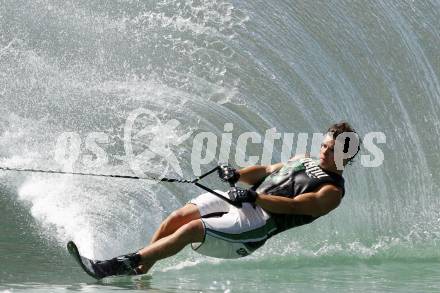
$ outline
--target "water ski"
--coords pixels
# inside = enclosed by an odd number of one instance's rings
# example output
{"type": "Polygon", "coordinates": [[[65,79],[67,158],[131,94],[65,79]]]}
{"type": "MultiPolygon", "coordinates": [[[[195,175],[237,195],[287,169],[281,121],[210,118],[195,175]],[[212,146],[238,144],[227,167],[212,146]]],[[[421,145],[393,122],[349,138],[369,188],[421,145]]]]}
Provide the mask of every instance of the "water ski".
{"type": "Polygon", "coordinates": [[[92,260],[87,258],[80,255],[78,249],[76,245],[73,241],[69,241],[67,244],[67,249],[70,254],[87,274],[96,279],[101,279],[106,276],[104,274],[104,276],[98,271],[96,271],[95,261],[92,260]]]}
{"type": "Polygon", "coordinates": [[[142,274],[136,269],[139,265],[140,259],[141,256],[137,253],[132,253],[120,256],[107,260],[102,261],[89,259],[80,255],[77,247],[73,241],[69,241],[67,244],[67,248],[69,252],[79,264],[86,273],[92,277],[99,280],[105,277],[113,276],[128,275],[133,275],[142,274]]]}

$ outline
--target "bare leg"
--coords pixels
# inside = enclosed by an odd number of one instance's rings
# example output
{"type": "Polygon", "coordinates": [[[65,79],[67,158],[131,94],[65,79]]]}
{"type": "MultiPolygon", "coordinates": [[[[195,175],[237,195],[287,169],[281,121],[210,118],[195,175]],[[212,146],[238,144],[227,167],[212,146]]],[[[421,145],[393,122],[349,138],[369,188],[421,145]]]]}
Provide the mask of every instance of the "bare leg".
{"type": "Polygon", "coordinates": [[[197,206],[193,204],[186,204],[186,205],[170,214],[161,224],[154,234],[152,238],[150,243],[154,243],[156,241],[161,238],[169,235],[175,232],[179,228],[185,224],[193,220],[200,219],[201,217],[199,210],[197,206]]]}
{"type": "MultiPolygon", "coordinates": [[[[199,210],[197,206],[193,204],[186,204],[186,205],[170,214],[161,224],[158,229],[154,233],[152,238],[150,244],[154,243],[160,239],[169,235],[173,234],[178,229],[184,225],[194,220],[200,219],[201,217],[199,210]]],[[[147,267],[143,265],[139,266],[137,270],[142,273],[146,273],[149,269],[154,263],[152,263],[147,267]]]]}
{"type": "Polygon", "coordinates": [[[138,252],[141,256],[141,262],[143,266],[143,272],[146,273],[154,264],[158,260],[174,255],[186,246],[187,244],[195,242],[202,242],[204,237],[204,227],[201,219],[196,219],[180,227],[173,233],[158,240],[144,248],[138,252]]]}

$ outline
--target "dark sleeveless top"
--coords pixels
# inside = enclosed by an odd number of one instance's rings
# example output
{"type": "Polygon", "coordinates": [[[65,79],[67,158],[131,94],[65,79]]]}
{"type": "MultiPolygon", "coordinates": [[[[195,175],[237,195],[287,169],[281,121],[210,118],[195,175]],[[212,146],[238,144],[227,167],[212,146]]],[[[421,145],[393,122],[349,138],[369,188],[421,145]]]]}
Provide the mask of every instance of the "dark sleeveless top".
{"type": "MultiPolygon", "coordinates": [[[[253,187],[258,193],[262,193],[292,198],[300,194],[314,191],[324,184],[332,184],[342,189],[342,197],[345,194],[344,179],[341,175],[331,172],[325,171],[319,167],[319,160],[315,160],[310,158],[302,158],[288,161],[283,167],[267,176],[263,181],[253,187]]],[[[294,227],[310,223],[319,217],[308,215],[276,214],[270,213],[277,226],[277,230],[275,234],[294,227]]]]}

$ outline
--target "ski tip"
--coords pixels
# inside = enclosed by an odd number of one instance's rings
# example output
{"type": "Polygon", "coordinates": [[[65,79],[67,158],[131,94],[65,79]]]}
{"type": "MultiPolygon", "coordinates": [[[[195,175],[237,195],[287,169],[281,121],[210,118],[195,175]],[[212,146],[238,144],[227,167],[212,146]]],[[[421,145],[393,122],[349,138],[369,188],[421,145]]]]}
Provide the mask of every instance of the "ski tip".
{"type": "Polygon", "coordinates": [[[68,241],[67,245],[66,245],[69,252],[71,252],[75,250],[77,250],[77,248],[74,242],[72,241],[68,241]]]}

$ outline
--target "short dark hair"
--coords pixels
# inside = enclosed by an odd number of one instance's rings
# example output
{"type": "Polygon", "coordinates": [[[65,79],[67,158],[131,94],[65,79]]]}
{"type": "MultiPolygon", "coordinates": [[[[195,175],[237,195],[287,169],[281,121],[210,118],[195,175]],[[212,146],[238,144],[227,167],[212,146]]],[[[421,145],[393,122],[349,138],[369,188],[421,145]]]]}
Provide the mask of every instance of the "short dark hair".
{"type": "MultiPolygon", "coordinates": [[[[346,133],[355,133],[359,140],[353,142],[357,144],[357,152],[351,157],[347,159],[347,164],[351,164],[356,156],[359,152],[360,150],[361,140],[355,129],[347,122],[345,121],[341,121],[341,122],[330,125],[330,126],[327,131],[327,134],[330,134],[335,141],[339,134],[346,133]]],[[[348,152],[349,147],[350,143],[350,138],[346,136],[344,143],[344,147],[343,151],[344,153],[348,152]]]]}

